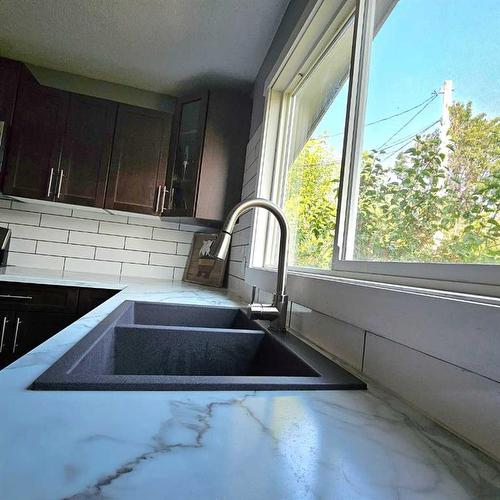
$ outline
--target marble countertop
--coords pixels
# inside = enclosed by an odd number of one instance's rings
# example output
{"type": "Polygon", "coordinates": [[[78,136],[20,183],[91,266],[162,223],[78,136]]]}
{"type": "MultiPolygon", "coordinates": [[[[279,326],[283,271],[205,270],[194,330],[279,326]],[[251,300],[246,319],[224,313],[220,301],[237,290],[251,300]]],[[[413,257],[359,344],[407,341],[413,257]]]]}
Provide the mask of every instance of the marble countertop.
{"type": "Polygon", "coordinates": [[[50,392],[25,390],[29,384],[123,300],[135,300],[230,305],[239,304],[239,299],[225,291],[181,283],[146,280],[121,282],[103,276],[59,275],[55,273],[6,268],[0,276],[0,280],[119,288],[120,292],[37,348],[0,372],[0,498],[10,500],[98,499],[301,499],[500,499],[500,465],[374,385],[367,391],[224,392],[50,392]]]}

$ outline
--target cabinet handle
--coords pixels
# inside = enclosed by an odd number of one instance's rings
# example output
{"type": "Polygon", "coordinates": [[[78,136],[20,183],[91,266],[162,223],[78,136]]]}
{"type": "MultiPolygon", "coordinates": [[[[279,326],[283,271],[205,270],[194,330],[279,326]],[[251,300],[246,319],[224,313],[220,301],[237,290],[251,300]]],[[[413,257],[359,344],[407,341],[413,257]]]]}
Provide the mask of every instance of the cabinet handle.
{"type": "Polygon", "coordinates": [[[157,186],[157,192],[155,209],[155,213],[158,213],[159,211],[160,202],[161,190],[161,185],[157,186]]]}
{"type": "Polygon", "coordinates": [[[173,187],[172,186],[169,194],[168,209],[168,210],[172,210],[173,198],[175,188],[173,187]]]}
{"type": "Polygon", "coordinates": [[[168,190],[167,190],[166,186],[163,186],[162,193],[162,199],[160,211],[160,215],[163,213],[164,209],[166,194],[168,190]]]}
{"type": "Polygon", "coordinates": [[[57,197],[59,200],[61,193],[62,186],[62,182],[64,175],[64,170],[61,169],[59,176],[59,181],[58,186],[57,197]]]}
{"type": "Polygon", "coordinates": [[[54,170],[52,167],[50,170],[50,174],[48,184],[47,193],[47,197],[50,198],[51,196],[52,182],[53,180],[54,170]]]}
{"type": "Polygon", "coordinates": [[[19,329],[19,327],[22,322],[20,318],[18,317],[17,319],[15,331],[13,344],[13,348],[12,353],[16,353],[15,352],[17,345],[17,341],[19,329]]]}
{"type": "Polygon", "coordinates": [[[31,300],[34,298],[30,296],[13,295],[7,294],[0,294],[0,299],[4,298],[9,299],[16,299],[27,300],[31,300]]]}
{"type": "Polygon", "coordinates": [[[1,336],[0,341],[0,353],[2,352],[4,343],[4,339],[5,335],[6,325],[9,321],[6,316],[3,319],[1,336]]]}

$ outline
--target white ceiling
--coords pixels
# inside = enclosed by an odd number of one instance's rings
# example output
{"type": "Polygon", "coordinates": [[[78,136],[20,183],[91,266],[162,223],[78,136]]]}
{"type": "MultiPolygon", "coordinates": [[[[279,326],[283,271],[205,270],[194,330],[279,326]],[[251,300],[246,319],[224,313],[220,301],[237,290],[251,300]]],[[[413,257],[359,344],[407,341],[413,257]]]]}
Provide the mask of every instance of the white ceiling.
{"type": "Polygon", "coordinates": [[[40,66],[163,93],[177,94],[201,81],[209,84],[226,82],[248,87],[256,75],[288,4],[288,0],[0,0],[0,51],[2,55],[40,66]]]}

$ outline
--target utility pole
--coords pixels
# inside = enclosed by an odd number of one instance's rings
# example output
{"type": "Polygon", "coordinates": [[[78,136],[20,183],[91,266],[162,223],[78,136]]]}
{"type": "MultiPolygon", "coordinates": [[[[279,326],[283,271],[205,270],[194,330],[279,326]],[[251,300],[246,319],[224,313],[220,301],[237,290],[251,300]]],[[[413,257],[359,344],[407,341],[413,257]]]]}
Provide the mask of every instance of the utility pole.
{"type": "Polygon", "coordinates": [[[444,154],[443,166],[447,167],[448,159],[448,155],[449,151],[447,147],[449,143],[448,133],[450,126],[450,119],[449,108],[452,104],[453,80],[444,80],[440,93],[443,95],[442,102],[442,108],[440,128],[440,152],[444,154]]]}

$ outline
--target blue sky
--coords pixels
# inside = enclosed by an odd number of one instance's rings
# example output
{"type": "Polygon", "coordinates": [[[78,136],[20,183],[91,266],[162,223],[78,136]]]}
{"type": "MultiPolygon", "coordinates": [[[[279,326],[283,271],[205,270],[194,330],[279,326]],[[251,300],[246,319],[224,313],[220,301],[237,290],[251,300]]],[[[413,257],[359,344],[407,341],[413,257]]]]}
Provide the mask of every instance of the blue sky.
{"type": "MultiPolygon", "coordinates": [[[[418,104],[431,96],[433,90],[439,91],[444,80],[453,79],[453,100],[472,101],[474,112],[484,112],[491,116],[500,116],[500,67],[499,62],[500,0],[400,0],[374,40],[372,52],[366,123],[403,111],[418,104]]],[[[407,121],[417,110],[365,129],[364,149],[376,148],[382,144],[407,121]]],[[[343,130],[347,89],[344,88],[318,126],[314,135],[335,134],[343,130]]],[[[441,117],[442,100],[440,95],[396,137],[394,141],[417,132],[441,117]]],[[[342,136],[335,136],[328,139],[340,153],[342,136]]]]}

